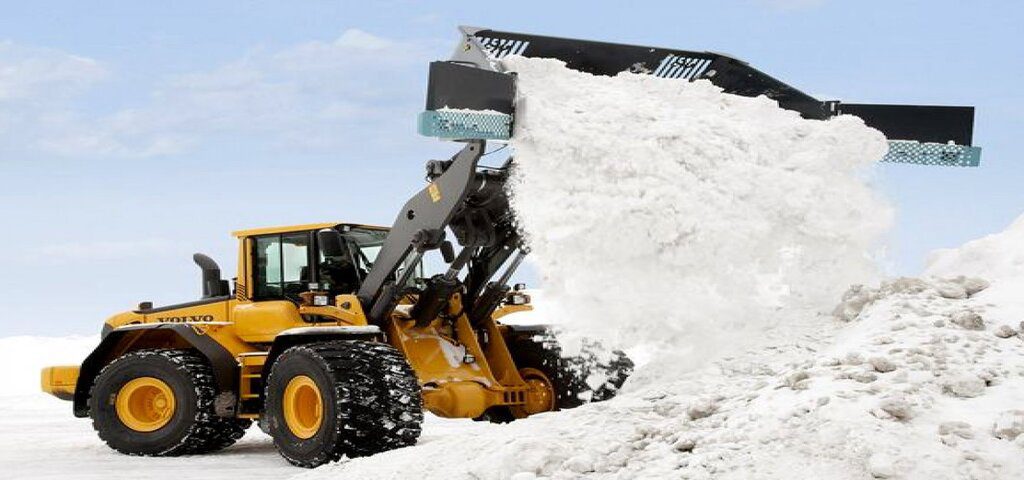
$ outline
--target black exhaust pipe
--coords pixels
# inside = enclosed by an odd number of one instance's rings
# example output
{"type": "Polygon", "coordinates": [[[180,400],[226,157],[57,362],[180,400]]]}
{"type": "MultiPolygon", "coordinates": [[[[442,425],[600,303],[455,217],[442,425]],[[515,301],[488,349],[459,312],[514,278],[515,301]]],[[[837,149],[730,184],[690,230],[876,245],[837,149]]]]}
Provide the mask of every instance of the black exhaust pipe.
{"type": "Polygon", "coordinates": [[[221,279],[221,274],[219,265],[210,257],[201,253],[194,253],[193,260],[202,271],[202,298],[211,298],[229,295],[229,286],[227,281],[221,279]]]}

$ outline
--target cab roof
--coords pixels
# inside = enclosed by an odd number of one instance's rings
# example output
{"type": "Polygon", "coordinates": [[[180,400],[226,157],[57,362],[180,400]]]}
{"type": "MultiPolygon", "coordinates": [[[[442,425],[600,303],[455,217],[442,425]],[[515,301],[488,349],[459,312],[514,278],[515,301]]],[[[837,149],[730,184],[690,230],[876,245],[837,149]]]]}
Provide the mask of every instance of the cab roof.
{"type": "Polygon", "coordinates": [[[388,230],[388,228],[380,226],[339,222],[328,222],[324,223],[317,223],[283,226],[258,228],[233,231],[232,235],[236,237],[244,237],[271,234],[317,230],[325,228],[333,228],[341,225],[376,230],[388,230]]]}

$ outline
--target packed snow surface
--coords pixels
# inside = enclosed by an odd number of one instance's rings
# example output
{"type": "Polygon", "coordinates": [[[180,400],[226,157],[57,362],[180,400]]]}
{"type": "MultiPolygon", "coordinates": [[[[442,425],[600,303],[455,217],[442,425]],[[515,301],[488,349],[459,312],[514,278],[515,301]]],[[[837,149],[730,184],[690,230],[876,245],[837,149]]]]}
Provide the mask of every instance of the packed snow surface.
{"type": "Polygon", "coordinates": [[[559,60],[516,57],[505,62],[518,76],[517,88],[520,98],[513,143],[516,165],[512,191],[513,206],[532,247],[531,258],[544,277],[545,316],[566,324],[569,331],[615,341],[626,347],[653,343],[673,351],[672,365],[691,365],[780,320],[778,312],[800,308],[825,309],[851,283],[871,280],[877,271],[871,253],[890,223],[890,209],[865,182],[864,170],[887,152],[885,137],[856,117],[843,116],[827,121],[806,120],[769,99],[728,95],[706,80],[691,83],[626,72],[615,77],[595,76],[566,68],[559,60]]]}

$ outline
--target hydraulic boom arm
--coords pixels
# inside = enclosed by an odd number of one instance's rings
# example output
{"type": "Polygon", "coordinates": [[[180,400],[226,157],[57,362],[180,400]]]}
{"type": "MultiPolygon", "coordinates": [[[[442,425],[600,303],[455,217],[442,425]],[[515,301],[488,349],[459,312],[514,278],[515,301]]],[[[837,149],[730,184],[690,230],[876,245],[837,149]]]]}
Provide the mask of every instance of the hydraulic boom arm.
{"type": "MultiPolygon", "coordinates": [[[[431,161],[426,165],[430,184],[411,198],[400,211],[382,249],[358,292],[358,296],[371,322],[378,323],[389,316],[406,290],[415,265],[427,251],[440,248],[445,241],[445,231],[450,227],[463,249],[452,262],[447,273],[430,279],[412,310],[414,316],[430,317],[437,304],[446,300],[458,283],[457,274],[467,266],[470,272],[466,275],[464,303],[471,306],[486,288],[486,283],[519,246],[520,240],[514,227],[504,187],[508,172],[508,164],[499,169],[481,168],[478,163],[485,147],[485,141],[475,140],[466,143],[465,147],[448,161],[431,161]],[[411,266],[402,271],[401,265],[411,266]]],[[[482,307],[474,307],[473,313],[480,311],[482,307]]]]}

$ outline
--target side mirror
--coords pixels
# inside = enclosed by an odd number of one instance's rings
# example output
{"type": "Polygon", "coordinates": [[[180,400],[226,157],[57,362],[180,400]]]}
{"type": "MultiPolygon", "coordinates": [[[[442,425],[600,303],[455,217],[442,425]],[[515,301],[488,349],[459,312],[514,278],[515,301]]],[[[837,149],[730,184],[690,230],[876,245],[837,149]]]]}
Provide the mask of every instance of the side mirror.
{"type": "Polygon", "coordinates": [[[317,237],[320,250],[324,257],[335,257],[345,255],[344,242],[341,233],[333,229],[328,228],[317,231],[317,237]]]}
{"type": "Polygon", "coordinates": [[[441,243],[440,247],[440,251],[443,259],[446,263],[451,264],[455,259],[455,255],[453,246],[451,242],[446,240],[441,243]]]}

